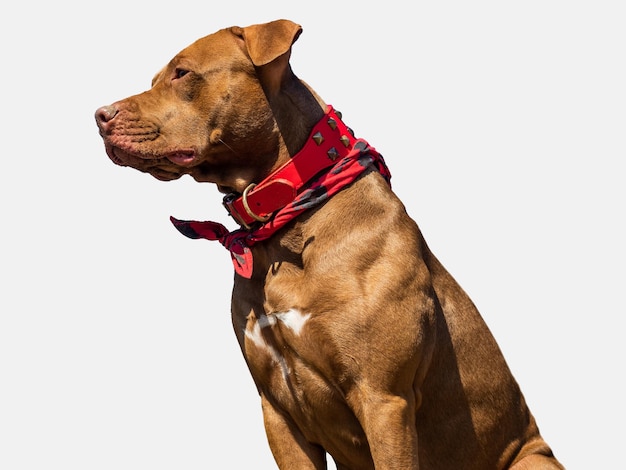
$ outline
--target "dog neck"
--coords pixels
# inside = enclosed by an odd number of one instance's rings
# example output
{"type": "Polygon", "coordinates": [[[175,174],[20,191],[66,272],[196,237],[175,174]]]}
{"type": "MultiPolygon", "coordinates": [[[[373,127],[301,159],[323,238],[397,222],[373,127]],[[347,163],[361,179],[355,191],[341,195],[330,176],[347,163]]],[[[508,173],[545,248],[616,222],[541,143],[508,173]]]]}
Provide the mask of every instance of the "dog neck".
{"type": "Polygon", "coordinates": [[[252,254],[250,247],[259,242],[267,239],[304,211],[319,206],[335,194],[353,182],[368,169],[376,169],[389,183],[391,176],[381,155],[364,140],[355,138],[351,129],[344,124],[339,113],[329,105],[323,118],[315,125],[302,149],[287,162],[259,183],[248,186],[241,196],[227,195],[224,199],[224,206],[241,228],[230,233],[222,224],[214,222],[182,221],[171,217],[171,221],[182,234],[190,238],[202,238],[220,241],[230,252],[236,272],[248,279],[252,274],[252,254]]]}
{"type": "Polygon", "coordinates": [[[250,184],[241,195],[231,194],[224,197],[224,206],[236,222],[245,229],[250,230],[256,225],[269,221],[274,213],[293,201],[304,187],[317,175],[335,165],[337,160],[345,157],[353,148],[357,140],[351,129],[346,126],[341,119],[341,113],[328,106],[326,114],[313,128],[302,149],[289,160],[258,184],[250,184]]]}

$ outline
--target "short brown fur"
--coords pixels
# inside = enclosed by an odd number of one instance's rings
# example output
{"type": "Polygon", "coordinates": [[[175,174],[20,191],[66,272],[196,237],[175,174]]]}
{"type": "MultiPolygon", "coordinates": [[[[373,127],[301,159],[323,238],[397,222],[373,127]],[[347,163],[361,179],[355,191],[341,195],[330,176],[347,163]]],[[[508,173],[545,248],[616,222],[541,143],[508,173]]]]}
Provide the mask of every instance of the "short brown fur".
{"type": "MultiPolygon", "coordinates": [[[[260,394],[267,437],[276,462],[281,469],[326,469],[326,452],[332,456],[339,470],[438,469],[562,469],[544,441],[498,346],[471,300],[428,248],[418,228],[379,173],[371,171],[315,210],[307,212],[270,239],[253,247],[254,267],[252,279],[235,276],[232,298],[232,318],[236,336],[260,394]],[[310,315],[299,333],[280,321],[269,322],[270,317],[293,310],[310,315]],[[256,329],[264,341],[260,346],[251,333],[256,329]]],[[[99,109],[95,114],[109,157],[117,164],[132,167],[166,181],[188,174],[198,181],[215,183],[223,193],[240,193],[251,183],[258,182],[293,156],[302,147],[311,129],[325,113],[326,105],[312,89],[293,74],[289,62],[291,48],[302,28],[287,19],[264,24],[227,28],[199,40],[178,54],[155,76],[152,89],[99,109]]]]}

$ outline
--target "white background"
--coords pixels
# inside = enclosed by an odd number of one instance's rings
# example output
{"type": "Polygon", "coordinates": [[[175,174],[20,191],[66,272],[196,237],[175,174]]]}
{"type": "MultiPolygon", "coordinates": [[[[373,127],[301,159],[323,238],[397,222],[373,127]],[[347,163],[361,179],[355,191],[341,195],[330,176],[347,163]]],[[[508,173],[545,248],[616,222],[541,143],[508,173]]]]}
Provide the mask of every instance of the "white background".
{"type": "Polygon", "coordinates": [[[568,469],[621,468],[624,433],[624,245],[624,174],[626,107],[626,17],[619,1],[504,1],[375,2],[177,2],[112,0],[107,2],[39,2],[0,7],[1,84],[0,403],[0,468],[4,470],[275,468],[264,435],[258,397],[231,330],[229,307],[232,269],[227,252],[217,243],[187,240],[170,225],[168,216],[229,221],[216,188],[187,179],[166,183],[108,161],[92,115],[96,108],[148,88],[153,74],[189,43],[220,28],[287,18],[302,24],[304,32],[292,50],[293,71],[345,115],[343,120],[384,155],[393,175],[392,184],[418,222],[432,249],[474,300],[500,344],[547,441],[568,469]]]}

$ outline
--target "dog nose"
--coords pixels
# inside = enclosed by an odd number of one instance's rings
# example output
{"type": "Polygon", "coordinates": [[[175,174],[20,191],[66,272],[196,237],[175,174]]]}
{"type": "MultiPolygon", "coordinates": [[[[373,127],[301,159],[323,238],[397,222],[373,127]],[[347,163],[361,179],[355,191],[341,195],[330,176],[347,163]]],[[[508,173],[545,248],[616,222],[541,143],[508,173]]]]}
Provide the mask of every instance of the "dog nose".
{"type": "Polygon", "coordinates": [[[104,106],[96,110],[95,114],[95,118],[98,126],[102,128],[116,116],[118,110],[115,106],[110,105],[104,106]]]}

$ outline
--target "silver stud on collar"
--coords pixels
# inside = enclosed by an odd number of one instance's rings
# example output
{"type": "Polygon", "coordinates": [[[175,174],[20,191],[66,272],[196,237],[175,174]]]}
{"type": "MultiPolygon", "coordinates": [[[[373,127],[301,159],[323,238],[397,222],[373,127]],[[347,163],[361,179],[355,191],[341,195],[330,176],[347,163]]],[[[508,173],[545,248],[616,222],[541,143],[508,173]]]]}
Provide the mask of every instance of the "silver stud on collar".
{"type": "Polygon", "coordinates": [[[332,148],[328,150],[327,154],[329,158],[333,161],[334,161],[338,158],[339,154],[335,147],[332,147],[332,148]]]}
{"type": "Polygon", "coordinates": [[[332,130],[336,130],[337,126],[337,122],[332,118],[329,118],[327,122],[327,123],[332,130]]]}
{"type": "Polygon", "coordinates": [[[350,140],[346,135],[342,135],[340,138],[340,140],[342,143],[346,148],[350,145],[350,140]]]}
{"type": "Polygon", "coordinates": [[[322,144],[324,142],[324,138],[320,131],[318,132],[312,136],[312,138],[318,146],[322,144]]]}

